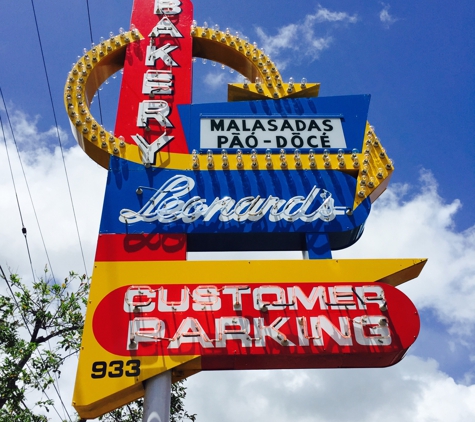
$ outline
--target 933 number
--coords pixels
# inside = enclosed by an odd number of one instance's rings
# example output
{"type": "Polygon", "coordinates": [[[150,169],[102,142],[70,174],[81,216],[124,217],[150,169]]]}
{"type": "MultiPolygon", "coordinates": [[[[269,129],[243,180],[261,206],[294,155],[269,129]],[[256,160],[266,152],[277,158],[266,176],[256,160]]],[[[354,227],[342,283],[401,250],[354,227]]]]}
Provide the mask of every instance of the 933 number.
{"type": "Polygon", "coordinates": [[[92,369],[91,378],[96,379],[101,379],[106,377],[113,378],[120,378],[124,376],[129,377],[135,377],[140,375],[140,360],[130,360],[125,362],[120,360],[116,360],[108,363],[104,361],[97,361],[92,364],[92,369]]]}

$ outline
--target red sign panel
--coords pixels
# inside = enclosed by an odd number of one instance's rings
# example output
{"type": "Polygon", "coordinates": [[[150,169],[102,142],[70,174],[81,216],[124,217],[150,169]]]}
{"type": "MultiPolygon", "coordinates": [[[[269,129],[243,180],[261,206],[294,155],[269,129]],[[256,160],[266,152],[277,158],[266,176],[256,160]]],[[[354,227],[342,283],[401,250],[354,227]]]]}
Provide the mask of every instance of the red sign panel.
{"type": "Polygon", "coordinates": [[[277,284],[187,286],[177,285],[126,286],[115,290],[105,297],[96,309],[93,322],[94,335],[101,346],[112,354],[126,356],[162,356],[201,355],[202,369],[243,369],[344,367],[387,366],[398,362],[415,340],[419,331],[419,317],[414,305],[403,293],[391,286],[377,283],[330,284],[277,284]]]}
{"type": "Polygon", "coordinates": [[[190,104],[192,92],[192,38],[190,34],[193,12],[193,7],[190,0],[168,1],[135,0],[132,15],[132,23],[146,39],[128,46],[124,67],[124,73],[117,116],[115,134],[123,137],[127,143],[137,143],[145,158],[144,162],[153,163],[156,152],[163,149],[168,152],[189,153],[185,139],[177,108],[177,104],[190,104]]]}

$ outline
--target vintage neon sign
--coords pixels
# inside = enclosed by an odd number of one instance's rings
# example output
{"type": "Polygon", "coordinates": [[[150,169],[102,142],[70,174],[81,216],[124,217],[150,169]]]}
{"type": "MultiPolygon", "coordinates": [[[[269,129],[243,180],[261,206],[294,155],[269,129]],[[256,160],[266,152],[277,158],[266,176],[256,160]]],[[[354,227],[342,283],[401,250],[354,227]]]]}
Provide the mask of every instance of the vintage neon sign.
{"type": "Polygon", "coordinates": [[[331,260],[331,250],[347,247],[360,238],[373,201],[385,190],[394,168],[367,120],[370,97],[366,95],[318,98],[319,84],[284,82],[275,65],[260,49],[230,32],[198,26],[192,19],[193,8],[190,0],[134,0],[131,31],[122,33],[90,49],[69,72],[64,101],[79,144],[95,161],[109,170],[89,305],[73,403],[82,418],[94,418],[143,395],[143,382],[165,371],[172,371],[174,381],[203,370],[266,368],[376,367],[392,365],[401,359],[419,333],[418,313],[407,297],[393,287],[418,276],[426,260],[369,261],[331,260]],[[191,69],[193,56],[219,61],[246,76],[244,83],[228,86],[229,103],[191,105],[191,69]],[[186,260],[188,250],[296,250],[305,252],[311,261],[242,261],[194,263],[186,260]],[[107,132],[90,114],[89,103],[102,81],[124,67],[115,134],[107,132]]]}
{"type": "Polygon", "coordinates": [[[318,353],[349,355],[344,366],[355,365],[352,354],[364,353],[389,356],[379,361],[387,363],[401,356],[418,335],[419,325],[416,309],[402,293],[390,286],[378,284],[335,284],[305,285],[216,285],[194,286],[169,285],[157,286],[126,286],[112,292],[101,301],[96,311],[93,324],[95,335],[106,350],[117,355],[128,356],[132,350],[135,356],[159,355],[164,356],[197,354],[211,357],[224,348],[229,355],[241,354],[246,349],[246,361],[249,366],[249,356],[267,356],[275,368],[292,367],[292,363],[281,362],[282,354],[313,354],[313,367],[328,366],[328,362],[319,362],[318,353]],[[402,341],[399,332],[401,323],[405,324],[404,337],[402,341]],[[412,320],[405,317],[405,313],[413,314],[412,320]],[[113,320],[108,316],[115,307],[113,320]]]}

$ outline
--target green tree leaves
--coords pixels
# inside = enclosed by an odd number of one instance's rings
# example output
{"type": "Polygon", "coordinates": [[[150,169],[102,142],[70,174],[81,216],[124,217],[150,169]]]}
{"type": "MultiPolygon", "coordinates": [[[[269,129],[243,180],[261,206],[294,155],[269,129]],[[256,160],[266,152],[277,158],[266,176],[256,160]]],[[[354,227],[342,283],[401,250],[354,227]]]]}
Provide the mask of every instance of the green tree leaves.
{"type": "MultiPolygon", "coordinates": [[[[42,414],[55,412],[59,418],[63,413],[56,410],[55,403],[46,392],[54,388],[59,393],[56,382],[61,375],[61,367],[67,358],[79,352],[90,284],[85,275],[81,276],[72,272],[60,283],[50,279],[46,269],[43,277],[35,282],[29,287],[22,283],[18,276],[14,274],[7,276],[0,266],[1,291],[6,290],[7,294],[0,294],[0,422],[45,422],[50,420],[42,414]]],[[[196,421],[196,415],[191,415],[185,410],[183,401],[186,395],[186,390],[182,381],[174,384],[172,389],[171,422],[196,421]]],[[[104,422],[142,422],[143,400],[139,400],[98,419],[104,422]]]]}

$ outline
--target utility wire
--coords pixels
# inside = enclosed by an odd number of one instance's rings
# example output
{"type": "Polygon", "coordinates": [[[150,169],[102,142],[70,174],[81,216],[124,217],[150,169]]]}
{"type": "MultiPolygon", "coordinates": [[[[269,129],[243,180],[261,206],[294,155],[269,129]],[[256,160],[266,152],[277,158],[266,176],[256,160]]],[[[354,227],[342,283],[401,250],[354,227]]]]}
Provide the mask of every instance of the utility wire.
{"type": "MultiPolygon", "coordinates": [[[[0,95],[2,98],[12,137],[15,145],[25,181],[37,224],[50,269],[54,281],[55,280],[55,276],[48,253],[36,210],[24,169],[18,145],[15,137],[15,133],[8,113],[8,109],[0,86],[0,95]]],[[[11,175],[14,187],[22,225],[22,232],[24,235],[30,263],[30,267],[32,272],[33,280],[35,279],[34,268],[32,262],[28,241],[27,236],[27,231],[24,225],[15,182],[10,160],[6,139],[3,127],[3,123],[0,115],[0,122],[7,153],[11,175]]],[[[54,378],[59,390],[59,380],[57,374],[54,372],[54,378]]],[[[51,352],[51,345],[48,340],[48,347],[51,352]]]]}
{"type": "MultiPolygon", "coordinates": [[[[50,270],[54,279],[54,272],[51,263],[41,227],[36,210],[29,185],[23,164],[13,128],[1,86],[0,87],[0,94],[4,107],[5,112],[12,136],[13,142],[15,146],[18,156],[30,201],[32,206],[38,228],[50,270]]],[[[0,115],[0,122],[4,141],[11,175],[15,193],[18,208],[22,226],[22,232],[25,239],[30,265],[32,271],[33,279],[34,281],[35,277],[30,250],[27,235],[27,230],[24,224],[24,222],[15,181],[8,149],[3,123],[0,115]]]]}
{"type": "MultiPolygon", "coordinates": [[[[12,136],[18,155],[25,181],[36,220],[47,259],[53,279],[55,279],[54,273],[46,246],[45,242],[31,193],[22,162],[20,153],[11,122],[1,88],[0,86],[0,95],[2,98],[7,118],[9,123],[12,136]]],[[[16,184],[11,164],[11,162],[2,119],[0,114],[0,125],[5,146],[9,166],[17,203],[19,213],[22,226],[22,232],[24,236],[29,259],[33,280],[34,282],[35,278],[34,270],[27,236],[27,230],[25,226],[17,191],[16,184]]],[[[56,373],[54,373],[55,379],[59,389],[59,381],[56,373]]],[[[51,352],[51,346],[48,340],[48,346],[51,352]]],[[[2,269],[1,273],[5,276],[2,269]]],[[[26,322],[24,319],[25,325],[26,327],[26,322]]]]}
{"type": "MultiPolygon", "coordinates": [[[[79,230],[74,203],[72,196],[71,188],[68,174],[65,161],[64,151],[62,143],[52,94],[51,85],[49,79],[43,47],[38,22],[36,11],[33,0],[31,0],[31,4],[35,23],[36,31],[40,49],[48,90],[55,126],[63,164],[72,210],[78,239],[83,263],[86,276],[87,276],[87,267],[85,261],[84,252],[80,235],[79,230]]],[[[70,422],[71,418],[57,387],[53,382],[53,386],[57,394],[63,408],[70,422]]]]}
{"type": "Polygon", "coordinates": [[[38,40],[40,48],[45,75],[52,109],[54,120],[58,141],[60,147],[62,159],[71,205],[75,223],[76,230],[80,248],[83,263],[86,276],[88,277],[87,267],[85,261],[84,252],[80,235],[73,199],[71,189],[69,178],[66,166],[64,152],[55,109],[54,104],[51,87],[49,79],[41,37],[39,29],[38,21],[34,4],[33,0],[31,0],[31,4],[33,11],[34,18],[38,40]]]}
{"type": "MultiPolygon", "coordinates": [[[[90,37],[91,45],[94,43],[93,33],[92,28],[90,11],[89,4],[89,0],[86,0],[87,11],[90,37]]],[[[103,117],[102,112],[101,101],[100,92],[98,92],[97,95],[98,100],[98,104],[100,119],[101,125],[103,125],[103,117]]]]}
{"type": "MultiPolygon", "coordinates": [[[[32,273],[33,281],[35,277],[29,245],[27,235],[27,230],[25,226],[22,213],[15,181],[9,153],[2,119],[0,114],[0,124],[4,141],[10,172],[14,188],[15,195],[18,209],[20,217],[22,228],[22,233],[24,237],[27,251],[29,260],[30,266],[32,273]]],[[[3,94],[0,86],[0,94],[3,100],[3,94]]],[[[4,101],[5,110],[7,114],[6,105],[4,101]]]]}

